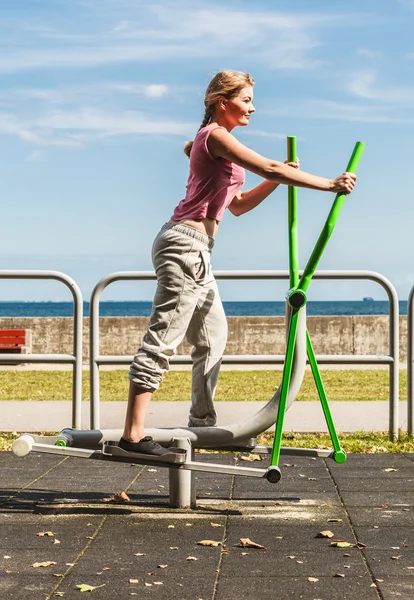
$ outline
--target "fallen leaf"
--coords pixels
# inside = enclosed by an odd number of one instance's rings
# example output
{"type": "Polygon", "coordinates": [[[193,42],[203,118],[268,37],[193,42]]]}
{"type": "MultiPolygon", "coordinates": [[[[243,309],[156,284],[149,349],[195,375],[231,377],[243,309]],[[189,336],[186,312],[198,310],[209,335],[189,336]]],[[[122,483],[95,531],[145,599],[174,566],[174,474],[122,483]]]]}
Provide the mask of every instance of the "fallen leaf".
{"type": "Polygon", "coordinates": [[[153,584],[154,585],[163,585],[163,582],[154,581],[153,584]]]}
{"type": "Polygon", "coordinates": [[[168,568],[168,564],[161,564],[157,566],[159,567],[157,568],[163,569],[168,568]]]}
{"type": "Polygon", "coordinates": [[[43,567],[48,567],[57,564],[56,562],[52,561],[46,561],[42,562],[37,562],[32,564],[32,567],[36,568],[43,567]]]}
{"type": "Polygon", "coordinates": [[[132,584],[139,583],[139,580],[137,579],[131,579],[133,578],[129,579],[129,583],[132,584]]]}
{"type": "Polygon", "coordinates": [[[62,543],[57,539],[55,539],[53,543],[54,545],[62,543]]]}
{"type": "Polygon", "coordinates": [[[296,563],[299,564],[303,564],[303,561],[297,560],[296,563]]]}
{"type": "Polygon", "coordinates": [[[189,561],[196,561],[199,559],[193,556],[188,556],[186,560],[189,561]]]}
{"type": "Polygon", "coordinates": [[[157,469],[154,469],[150,468],[146,470],[149,472],[157,472],[157,469]]]}
{"type": "Polygon", "coordinates": [[[344,574],[336,573],[334,576],[334,577],[343,578],[346,576],[344,574]]]}
{"type": "Polygon", "coordinates": [[[45,531],[41,532],[38,532],[36,535],[39,537],[53,537],[55,534],[53,532],[49,531],[45,531]]]}
{"type": "Polygon", "coordinates": [[[318,578],[310,577],[308,577],[308,581],[311,582],[318,582],[319,580],[318,578]]]}
{"type": "Polygon", "coordinates": [[[7,555],[2,558],[6,559],[10,559],[12,557],[7,555]]]}
{"type": "Polygon", "coordinates": [[[332,523],[338,523],[342,522],[342,519],[338,518],[331,518],[327,520],[327,522],[332,523]]]}
{"type": "Polygon", "coordinates": [[[259,549],[266,549],[266,547],[253,541],[248,538],[240,538],[240,544],[238,544],[242,547],[247,547],[259,549]]]}
{"type": "Polygon", "coordinates": [[[170,547],[171,550],[177,550],[180,548],[176,547],[170,547]]]}
{"type": "Polygon", "coordinates": [[[309,481],[317,481],[317,478],[313,477],[309,477],[308,480],[309,481]]]}
{"type": "Polygon", "coordinates": [[[145,556],[145,553],[135,553],[135,556],[145,556]]]}
{"type": "Polygon", "coordinates": [[[56,577],[62,577],[65,575],[61,574],[52,574],[56,577]]]}
{"type": "Polygon", "coordinates": [[[245,556],[250,554],[247,552],[242,552],[241,555],[244,556],[245,556]]]}
{"type": "Polygon", "coordinates": [[[283,539],[283,536],[276,536],[275,539],[283,539]]]}
{"type": "Polygon", "coordinates": [[[353,544],[344,540],[335,540],[331,541],[330,545],[334,547],[344,548],[353,546],[353,544]]]}
{"type": "Polygon", "coordinates": [[[374,583],[373,582],[370,586],[372,589],[374,587],[375,588],[378,586],[374,583]]]}
{"type": "Polygon", "coordinates": [[[81,591],[79,592],[91,592],[101,587],[103,587],[107,584],[102,584],[98,586],[93,586],[86,584],[80,584],[75,586],[81,591]]]}
{"type": "Polygon", "coordinates": [[[319,538],[330,538],[334,537],[334,534],[330,531],[328,530],[324,530],[316,534],[316,537],[319,538]]]}
{"type": "Polygon", "coordinates": [[[355,547],[360,549],[367,548],[368,546],[358,541],[354,546],[355,547]]]}
{"type": "Polygon", "coordinates": [[[414,566],[410,566],[406,568],[409,570],[414,570],[414,566]]]}
{"type": "Polygon", "coordinates": [[[107,571],[112,569],[109,567],[104,567],[103,566],[102,571],[107,571]]]}
{"type": "Polygon", "coordinates": [[[244,461],[252,461],[250,462],[257,461],[262,461],[263,459],[264,458],[260,455],[256,454],[250,454],[246,456],[243,455],[239,458],[244,461]]]}
{"type": "Polygon", "coordinates": [[[397,472],[398,470],[399,469],[391,468],[387,468],[383,470],[386,472],[397,472]]]}
{"type": "Polygon", "coordinates": [[[168,525],[168,528],[175,528],[175,526],[173,525],[168,525]]]}
{"type": "Polygon", "coordinates": [[[115,494],[114,495],[114,496],[107,498],[103,498],[102,500],[103,502],[112,503],[123,503],[130,502],[130,499],[128,495],[124,492],[120,492],[115,494]]]}
{"type": "Polygon", "coordinates": [[[295,555],[289,555],[288,558],[293,559],[297,558],[296,557],[295,555]]]}
{"type": "Polygon", "coordinates": [[[145,586],[148,587],[152,587],[152,583],[145,583],[145,586]]]}
{"type": "Polygon", "coordinates": [[[211,527],[217,528],[219,527],[223,527],[223,524],[217,523],[210,523],[211,527]]]}
{"type": "Polygon", "coordinates": [[[385,581],[381,579],[376,579],[376,583],[377,582],[381,583],[385,581]]]}
{"type": "Polygon", "coordinates": [[[218,541],[210,540],[202,540],[196,543],[199,545],[215,547],[222,545],[222,542],[218,541]]]}
{"type": "Polygon", "coordinates": [[[58,591],[54,593],[54,596],[61,597],[64,595],[64,592],[58,591]]]}

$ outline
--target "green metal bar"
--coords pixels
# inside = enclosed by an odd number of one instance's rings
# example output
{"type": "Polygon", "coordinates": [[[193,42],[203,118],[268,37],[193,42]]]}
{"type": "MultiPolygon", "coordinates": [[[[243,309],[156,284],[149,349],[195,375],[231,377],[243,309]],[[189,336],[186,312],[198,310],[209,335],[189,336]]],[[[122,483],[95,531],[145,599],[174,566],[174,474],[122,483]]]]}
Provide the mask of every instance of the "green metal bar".
{"type": "MultiPolygon", "coordinates": [[[[325,224],[312,253],[304,270],[301,278],[297,287],[299,289],[306,293],[307,290],[320,259],[331,235],[336,224],[347,194],[341,193],[336,195],[334,202],[325,224]]],[[[365,146],[362,142],[357,142],[354,149],[346,170],[348,172],[355,173],[356,171],[365,146]]]]}
{"type": "Polygon", "coordinates": [[[319,396],[334,450],[334,460],[339,463],[343,463],[346,459],[346,455],[341,446],[330,409],[324,387],[310,338],[308,330],[307,329],[306,334],[307,353],[313,376],[319,396]]]}
{"type": "MultiPolygon", "coordinates": [[[[299,280],[298,238],[297,229],[298,216],[297,213],[297,190],[296,186],[288,186],[288,215],[289,237],[289,262],[290,284],[290,288],[297,287],[299,280]]],[[[296,136],[287,136],[287,156],[288,162],[296,162],[297,158],[296,140],[296,136]]]]}
{"type": "Polygon", "coordinates": [[[299,310],[292,309],[290,321],[286,355],[283,372],[277,417],[275,427],[275,433],[271,458],[271,466],[277,466],[279,461],[283,430],[283,426],[291,377],[296,338],[298,326],[299,310]]]}

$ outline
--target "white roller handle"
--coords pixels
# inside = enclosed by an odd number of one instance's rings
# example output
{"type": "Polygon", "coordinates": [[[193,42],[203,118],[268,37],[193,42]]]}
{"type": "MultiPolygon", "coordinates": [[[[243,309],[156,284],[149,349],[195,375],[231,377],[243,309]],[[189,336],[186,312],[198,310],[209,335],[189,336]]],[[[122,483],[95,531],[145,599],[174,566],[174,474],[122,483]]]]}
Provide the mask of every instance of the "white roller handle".
{"type": "Polygon", "coordinates": [[[25,434],[18,438],[13,442],[12,449],[13,452],[16,456],[21,457],[25,456],[30,453],[32,449],[35,442],[32,436],[25,434]]]}

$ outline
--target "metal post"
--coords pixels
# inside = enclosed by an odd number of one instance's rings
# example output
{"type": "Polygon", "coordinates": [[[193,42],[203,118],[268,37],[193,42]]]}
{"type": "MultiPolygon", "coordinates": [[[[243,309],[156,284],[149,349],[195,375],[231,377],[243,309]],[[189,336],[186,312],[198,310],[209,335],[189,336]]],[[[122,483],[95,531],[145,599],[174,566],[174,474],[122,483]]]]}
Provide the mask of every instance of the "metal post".
{"type": "Polygon", "coordinates": [[[413,378],[414,343],[413,327],[414,321],[414,287],[412,287],[409,294],[407,310],[407,336],[408,340],[407,349],[407,390],[408,394],[407,401],[407,433],[410,437],[414,435],[413,410],[414,399],[413,378]]]}
{"type": "MultiPolygon", "coordinates": [[[[194,472],[190,470],[185,470],[174,468],[169,468],[169,488],[170,506],[173,508],[196,508],[196,493],[194,472]]],[[[188,438],[176,438],[172,440],[172,446],[185,449],[187,452],[187,456],[192,462],[194,459],[194,451],[191,443],[188,438]]]]}

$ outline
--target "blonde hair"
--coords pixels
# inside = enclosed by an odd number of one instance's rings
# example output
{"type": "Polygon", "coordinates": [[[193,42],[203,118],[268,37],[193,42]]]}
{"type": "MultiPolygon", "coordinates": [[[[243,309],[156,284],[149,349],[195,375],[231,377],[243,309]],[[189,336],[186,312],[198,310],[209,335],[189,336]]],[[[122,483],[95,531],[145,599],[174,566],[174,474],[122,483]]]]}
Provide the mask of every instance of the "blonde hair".
{"type": "MultiPolygon", "coordinates": [[[[240,91],[245,87],[254,85],[254,80],[251,75],[240,71],[228,70],[224,70],[217,73],[210,82],[206,90],[204,102],[205,110],[204,117],[198,131],[209,124],[215,111],[217,101],[221,96],[229,100],[237,96],[240,91]]],[[[187,141],[184,145],[184,152],[189,158],[191,151],[193,141],[187,141]]]]}

